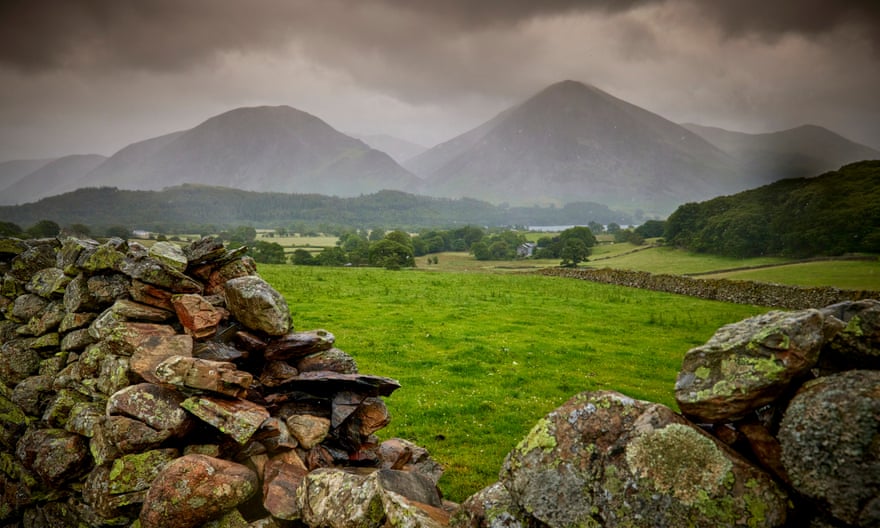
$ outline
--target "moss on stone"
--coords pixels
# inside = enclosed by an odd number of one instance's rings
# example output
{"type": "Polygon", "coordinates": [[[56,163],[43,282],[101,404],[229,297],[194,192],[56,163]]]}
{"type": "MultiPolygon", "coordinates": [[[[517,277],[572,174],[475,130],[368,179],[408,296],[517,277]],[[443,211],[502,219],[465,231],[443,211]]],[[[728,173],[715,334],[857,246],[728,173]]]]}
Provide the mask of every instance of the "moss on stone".
{"type": "Polygon", "coordinates": [[[626,460],[632,472],[641,479],[649,483],[655,490],[672,495],[686,505],[694,504],[700,496],[701,490],[714,495],[721,490],[727,473],[731,471],[732,463],[713,441],[691,427],[681,424],[671,424],[665,427],[657,429],[636,438],[628,444],[626,451],[626,460]]]}
{"type": "Polygon", "coordinates": [[[536,449],[541,449],[546,453],[551,451],[558,445],[553,431],[554,427],[551,421],[546,417],[538,421],[528,434],[518,445],[516,449],[520,454],[525,455],[536,449]]]}

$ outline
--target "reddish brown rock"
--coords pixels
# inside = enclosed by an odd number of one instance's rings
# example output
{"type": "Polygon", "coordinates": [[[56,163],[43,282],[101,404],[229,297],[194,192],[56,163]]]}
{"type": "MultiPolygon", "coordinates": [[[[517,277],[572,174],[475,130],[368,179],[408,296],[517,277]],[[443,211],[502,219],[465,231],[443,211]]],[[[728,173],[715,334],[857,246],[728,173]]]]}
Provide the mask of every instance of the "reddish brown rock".
{"type": "Polygon", "coordinates": [[[294,520],[299,518],[299,511],[296,501],[296,492],[308,472],[305,467],[287,463],[278,460],[268,461],[264,469],[263,484],[263,505],[270,514],[277,518],[287,520],[294,520]]]}
{"type": "Polygon", "coordinates": [[[152,335],[144,336],[139,342],[137,347],[132,354],[130,365],[132,371],[148,382],[157,384],[161,381],[155,374],[155,368],[163,361],[172,356],[180,356],[187,357],[191,356],[194,346],[192,336],[176,333],[175,335],[152,335]]]}
{"type": "Polygon", "coordinates": [[[162,309],[173,311],[174,309],[171,299],[174,294],[168,291],[147,283],[137,280],[133,280],[129,291],[133,300],[162,309]]]}
{"type": "Polygon", "coordinates": [[[244,502],[259,489],[259,482],[256,474],[244,465],[202,455],[187,455],[173,461],[164,467],[154,480],[147,494],[139,517],[142,528],[187,528],[198,527],[244,502]]]}
{"type": "Polygon", "coordinates": [[[192,294],[178,294],[171,299],[178,318],[187,333],[198,339],[212,336],[216,333],[218,325],[225,315],[223,311],[213,307],[202,295],[192,294]]]}
{"type": "Polygon", "coordinates": [[[783,482],[790,484],[790,480],[785,470],[781,460],[781,447],[778,441],[763,424],[753,422],[745,422],[737,425],[737,429],[741,432],[748,442],[752,452],[760,464],[771,473],[783,482]]]}
{"type": "Polygon", "coordinates": [[[110,310],[128,320],[152,322],[165,322],[172,318],[174,314],[167,310],[127,299],[117,299],[111,307],[110,310]]]}

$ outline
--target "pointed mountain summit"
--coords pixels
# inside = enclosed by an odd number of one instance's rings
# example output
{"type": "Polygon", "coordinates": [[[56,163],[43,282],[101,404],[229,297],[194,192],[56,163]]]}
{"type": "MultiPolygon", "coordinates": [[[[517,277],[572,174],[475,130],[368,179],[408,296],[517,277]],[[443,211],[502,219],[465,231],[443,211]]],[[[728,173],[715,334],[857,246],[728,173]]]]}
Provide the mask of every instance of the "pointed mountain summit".
{"type": "Polygon", "coordinates": [[[294,193],[314,193],[350,196],[387,189],[415,191],[420,184],[419,179],[401,167],[386,154],[371,148],[361,141],[342,134],[317,117],[287,106],[237,108],[211,118],[192,129],[133,144],[120,151],[82,180],[79,186],[114,186],[125,189],[155,190],[184,183],[229,187],[246,190],[294,193]]]}
{"type": "Polygon", "coordinates": [[[852,141],[828,129],[814,125],[805,125],[777,132],[753,134],[745,133],[688,123],[681,125],[696,133],[737,159],[748,172],[762,179],[765,184],[782,178],[809,177],[833,170],[852,162],[871,159],[880,159],[880,151],[852,141]]]}
{"type": "Polygon", "coordinates": [[[642,208],[651,212],[668,212],[683,202],[747,187],[732,158],[696,134],[655,114],[619,99],[597,88],[574,81],[565,81],[550,86],[521,104],[507,110],[480,126],[432,149],[406,163],[406,167],[427,180],[431,194],[446,196],[469,196],[495,202],[507,201],[514,204],[559,203],[586,201],[603,203],[613,207],[642,208]]]}

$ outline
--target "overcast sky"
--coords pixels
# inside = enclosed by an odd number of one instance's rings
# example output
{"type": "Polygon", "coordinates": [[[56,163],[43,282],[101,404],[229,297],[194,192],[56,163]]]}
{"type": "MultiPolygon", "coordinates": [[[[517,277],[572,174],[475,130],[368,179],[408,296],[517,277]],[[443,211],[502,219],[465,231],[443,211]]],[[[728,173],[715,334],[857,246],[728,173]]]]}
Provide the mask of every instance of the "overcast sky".
{"type": "Polygon", "coordinates": [[[773,131],[808,123],[822,125],[861,143],[880,149],[880,1],[804,0],[19,0],[1,0],[0,5],[0,160],[39,158],[78,153],[110,154],[132,142],[192,127],[210,117],[236,107],[286,104],[316,115],[343,132],[366,134],[386,133],[430,147],[479,124],[555,82],[567,79],[582,81],[677,122],[693,122],[749,132],[773,131]]]}

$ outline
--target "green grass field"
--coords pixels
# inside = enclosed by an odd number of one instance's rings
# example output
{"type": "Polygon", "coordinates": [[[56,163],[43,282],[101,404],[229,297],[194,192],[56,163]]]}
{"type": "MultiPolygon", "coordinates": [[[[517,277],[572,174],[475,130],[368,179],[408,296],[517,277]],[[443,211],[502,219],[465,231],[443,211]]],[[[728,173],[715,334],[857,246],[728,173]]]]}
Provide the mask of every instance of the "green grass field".
{"type": "Polygon", "coordinates": [[[668,247],[652,247],[641,251],[624,254],[611,254],[612,258],[598,260],[603,254],[598,251],[594,251],[594,255],[589,262],[584,264],[589,267],[625,269],[655,273],[678,274],[698,273],[743,267],[772,264],[782,264],[788,262],[787,258],[767,257],[742,259],[695,253],[668,247]]]}
{"type": "Polygon", "coordinates": [[[758,281],[803,286],[833,286],[844,289],[880,291],[880,260],[875,259],[870,261],[823,261],[804,263],[799,263],[752,270],[744,270],[708,275],[702,277],[758,281]]]}
{"type": "MultiPolygon", "coordinates": [[[[527,433],[536,420],[580,391],[606,389],[673,406],[673,384],[685,351],[706,341],[718,327],[764,311],[761,307],[736,305],[573,280],[518,273],[428,272],[420,263],[421,269],[396,272],[365,268],[327,268],[261,264],[259,272],[287,298],[297,330],[323,328],[335,334],[337,346],[354,356],[362,372],[396,378],[403,387],[386,399],[393,423],[379,434],[383,438],[399,436],[424,446],[447,470],[439,485],[447,498],[459,502],[495,480],[507,452],[527,433]]],[[[441,264],[449,257],[440,255],[441,264]]]]}

